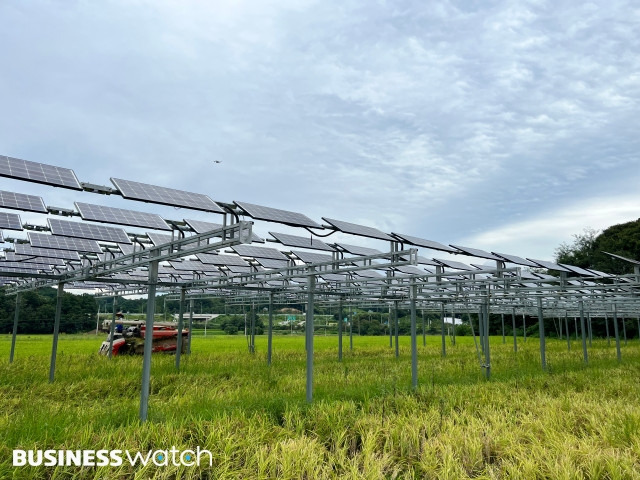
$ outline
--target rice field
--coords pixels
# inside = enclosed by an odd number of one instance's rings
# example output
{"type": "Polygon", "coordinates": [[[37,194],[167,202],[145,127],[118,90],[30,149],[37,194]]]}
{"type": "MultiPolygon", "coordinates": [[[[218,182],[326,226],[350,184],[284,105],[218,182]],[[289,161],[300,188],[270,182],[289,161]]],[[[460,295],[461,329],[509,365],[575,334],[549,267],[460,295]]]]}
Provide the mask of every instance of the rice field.
{"type": "Polygon", "coordinates": [[[458,337],[455,346],[448,343],[446,358],[441,357],[440,337],[427,337],[426,348],[419,337],[419,388],[411,390],[410,338],[400,337],[400,357],[396,359],[387,337],[354,337],[353,352],[346,337],[343,363],[337,362],[337,337],[315,336],[314,403],[306,404],[304,337],[274,336],[273,366],[266,366],[266,337],[256,338],[256,354],[249,354],[244,336],[220,336],[194,337],[192,356],[183,356],[181,372],[176,372],[173,355],[153,356],[149,421],[141,425],[138,418],[142,357],[117,357],[111,360],[96,355],[103,336],[60,336],[55,383],[48,383],[51,336],[18,336],[15,363],[8,364],[10,336],[0,337],[0,478],[148,479],[333,478],[421,478],[626,479],[640,478],[640,342],[633,338],[622,349],[622,363],[617,363],[615,345],[596,339],[589,351],[589,365],[583,364],[581,344],[574,340],[569,352],[565,340],[547,339],[548,369],[542,372],[537,338],[519,339],[519,351],[514,353],[511,338],[491,337],[492,380],[484,379],[471,337],[458,337]],[[36,450],[117,449],[136,451],[167,450],[173,447],[183,450],[199,448],[211,451],[211,461],[199,466],[146,464],[96,467],[61,466],[12,467],[12,449],[36,450]]]}

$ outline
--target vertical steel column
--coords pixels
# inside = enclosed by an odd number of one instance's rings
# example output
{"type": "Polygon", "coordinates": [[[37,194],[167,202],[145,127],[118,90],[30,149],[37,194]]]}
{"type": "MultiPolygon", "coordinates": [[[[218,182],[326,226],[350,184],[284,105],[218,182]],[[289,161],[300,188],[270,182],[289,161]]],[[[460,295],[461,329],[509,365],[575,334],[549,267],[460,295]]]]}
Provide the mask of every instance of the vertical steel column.
{"type": "Polygon", "coordinates": [[[60,281],[58,285],[55,314],[52,351],[51,357],[49,377],[49,381],[50,383],[54,381],[55,369],[56,362],[57,350],[59,331],[61,312],[61,308],[63,293],[64,284],[60,281]]]}
{"type": "Polygon", "coordinates": [[[588,356],[587,345],[585,325],[584,310],[584,301],[581,300],[579,303],[580,312],[581,326],[582,343],[583,351],[583,357],[584,363],[588,363],[588,356]]]}
{"type": "Polygon", "coordinates": [[[12,363],[14,359],[15,348],[19,317],[20,299],[20,293],[16,293],[16,297],[14,315],[14,321],[12,333],[12,341],[11,345],[9,363],[12,363]]]}
{"type": "Polygon", "coordinates": [[[588,325],[587,327],[589,343],[589,347],[592,347],[592,329],[591,312],[588,312],[587,317],[587,321],[588,325]]]}
{"type": "Polygon", "coordinates": [[[526,314],[523,310],[523,340],[526,344],[526,314]]]}
{"type": "Polygon", "coordinates": [[[415,284],[415,280],[412,280],[410,287],[410,298],[411,320],[411,361],[412,383],[413,389],[416,389],[418,385],[417,354],[416,324],[416,307],[417,287],[415,284]]]}
{"type": "Polygon", "coordinates": [[[542,303],[542,298],[538,296],[538,315],[539,325],[540,345],[540,349],[541,361],[543,370],[546,370],[547,365],[546,358],[546,344],[544,323],[544,319],[542,303]]]}
{"type": "Polygon", "coordinates": [[[354,350],[353,349],[353,319],[351,313],[351,305],[349,309],[350,310],[349,321],[349,335],[350,351],[354,350]]]}
{"type": "Polygon", "coordinates": [[[574,322],[575,332],[576,340],[578,340],[578,328],[577,319],[578,318],[574,317],[574,322]]]}
{"type": "Polygon", "coordinates": [[[478,332],[481,349],[483,356],[485,353],[484,330],[485,325],[484,310],[481,304],[478,311],[478,332]]]}
{"type": "Polygon", "coordinates": [[[562,320],[559,315],[558,317],[559,333],[559,339],[562,340],[563,336],[563,327],[562,320]]]}
{"type": "Polygon", "coordinates": [[[452,329],[452,345],[455,346],[456,344],[456,322],[455,307],[452,303],[451,308],[452,306],[452,320],[453,324],[452,329]]]}
{"type": "Polygon", "coordinates": [[[249,350],[251,354],[255,354],[255,336],[256,318],[255,307],[252,302],[250,311],[251,313],[250,328],[249,341],[250,343],[249,350]]]}
{"type": "MultiPolygon", "coordinates": [[[[110,325],[109,344],[108,358],[110,359],[112,358],[113,346],[115,330],[115,326],[117,315],[116,316],[117,310],[117,295],[115,295],[113,299],[113,305],[112,320],[110,325]]],[[[124,324],[123,327],[124,329],[124,324]]]]}
{"type": "Polygon", "coordinates": [[[422,331],[423,343],[423,347],[426,347],[426,327],[425,322],[424,309],[422,309],[422,331]]]}
{"type": "Polygon", "coordinates": [[[505,332],[504,313],[501,313],[502,334],[502,343],[505,344],[506,342],[505,332]]]}
{"type": "Polygon", "coordinates": [[[489,317],[490,319],[489,302],[487,298],[484,306],[485,316],[485,327],[486,325],[485,334],[485,372],[487,380],[489,380],[491,375],[491,359],[490,354],[489,331],[489,317]]]}
{"type": "Polygon", "coordinates": [[[444,303],[442,303],[441,306],[441,341],[442,345],[441,350],[441,354],[444,358],[446,355],[446,341],[445,320],[445,310],[444,303]]]}
{"type": "Polygon", "coordinates": [[[190,303],[189,322],[188,326],[189,334],[187,347],[187,354],[191,354],[191,350],[193,334],[193,328],[192,330],[193,322],[194,300],[190,298],[190,303]]]}
{"type": "Polygon", "coordinates": [[[572,350],[571,349],[571,341],[568,324],[568,313],[565,309],[565,318],[564,316],[565,324],[566,336],[568,351],[572,350]]]}
{"type": "Polygon", "coordinates": [[[619,334],[617,314],[617,307],[615,303],[613,305],[613,315],[614,331],[616,344],[617,358],[618,362],[622,361],[621,360],[620,339],[619,334]]]}
{"type": "Polygon", "coordinates": [[[627,344],[627,339],[626,328],[626,324],[624,316],[623,315],[622,319],[623,335],[625,347],[627,344]]]}
{"type": "Polygon", "coordinates": [[[513,334],[514,352],[517,352],[517,344],[516,325],[516,315],[515,308],[513,308],[512,311],[512,322],[513,334]]]}
{"type": "Polygon", "coordinates": [[[273,324],[273,293],[272,290],[269,294],[268,320],[268,335],[267,358],[267,364],[270,366],[272,362],[272,346],[273,324]]]}
{"type": "Polygon", "coordinates": [[[388,320],[389,340],[389,347],[392,348],[393,346],[393,340],[392,319],[392,308],[390,304],[389,306],[388,320]]]}
{"type": "Polygon", "coordinates": [[[394,301],[394,314],[395,336],[395,357],[398,358],[399,356],[399,330],[398,309],[398,300],[394,301]]]}
{"type": "Polygon", "coordinates": [[[604,316],[606,330],[606,334],[608,346],[610,346],[610,335],[608,323],[608,316],[606,312],[605,311],[604,316]]]}
{"type": "MultiPolygon", "coordinates": [[[[140,406],[139,415],[141,422],[146,422],[148,414],[148,404],[150,392],[151,357],[153,342],[153,333],[155,309],[155,298],[158,276],[158,260],[150,261],[148,275],[148,294],[144,344],[144,350],[142,374],[142,387],[140,399],[140,406]]],[[[160,252],[159,250],[151,250],[151,256],[158,256],[160,252]]]]}
{"type": "Polygon", "coordinates": [[[179,308],[178,331],[178,335],[176,349],[176,354],[175,365],[177,370],[181,369],[180,368],[180,363],[182,350],[183,340],[183,326],[184,314],[185,298],[186,288],[182,286],[180,292],[179,308]]]}
{"type": "MultiPolygon", "coordinates": [[[[339,301],[339,309],[338,332],[338,360],[342,362],[343,352],[343,340],[342,336],[343,332],[343,298],[344,297],[340,296],[339,301]]],[[[390,323],[389,324],[389,328],[391,328],[390,323]]]]}
{"type": "Polygon", "coordinates": [[[306,391],[306,401],[311,404],[313,397],[313,360],[314,346],[313,342],[314,326],[314,302],[315,276],[313,273],[308,276],[308,296],[306,318],[306,325],[307,353],[307,368],[306,391]]]}

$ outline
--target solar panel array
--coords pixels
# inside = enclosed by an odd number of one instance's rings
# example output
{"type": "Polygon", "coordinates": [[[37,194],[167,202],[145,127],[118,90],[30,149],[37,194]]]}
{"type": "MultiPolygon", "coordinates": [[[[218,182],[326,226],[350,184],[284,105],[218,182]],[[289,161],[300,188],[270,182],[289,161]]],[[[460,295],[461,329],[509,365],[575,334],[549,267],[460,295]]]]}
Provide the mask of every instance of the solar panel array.
{"type": "Polygon", "coordinates": [[[4,212],[0,212],[0,227],[5,229],[21,231],[23,229],[19,214],[8,213],[4,212]]]}
{"type": "Polygon", "coordinates": [[[292,253],[304,263],[320,263],[329,262],[333,260],[332,255],[322,254],[310,252],[302,251],[293,251],[292,253]]]}
{"type": "Polygon", "coordinates": [[[286,256],[278,250],[273,248],[262,247],[258,247],[246,245],[236,245],[231,247],[237,254],[243,256],[247,257],[260,258],[267,258],[283,260],[288,260],[286,256]]]}
{"type": "Polygon", "coordinates": [[[493,254],[490,253],[483,250],[473,248],[465,247],[454,245],[451,246],[463,252],[475,257],[501,261],[502,259],[493,254]]]}
{"type": "Polygon", "coordinates": [[[421,247],[435,250],[448,252],[452,253],[456,253],[458,251],[456,249],[436,241],[428,240],[408,235],[402,234],[393,233],[393,235],[399,239],[404,243],[421,247]]]}
{"type": "Polygon", "coordinates": [[[278,269],[285,268],[290,265],[288,261],[278,260],[267,258],[256,258],[256,261],[262,266],[269,269],[278,269]]]}
{"type": "Polygon", "coordinates": [[[539,267],[544,268],[551,270],[563,272],[570,272],[570,270],[559,265],[553,262],[543,261],[545,260],[539,260],[528,258],[531,262],[533,262],[539,266],[539,267]]]}
{"type": "Polygon", "coordinates": [[[190,260],[180,261],[169,261],[170,265],[176,270],[187,271],[217,271],[217,267],[215,265],[207,264],[197,261],[190,260]]]}
{"type": "Polygon", "coordinates": [[[15,244],[14,248],[16,253],[22,255],[29,255],[48,258],[57,258],[67,260],[80,260],[80,255],[76,251],[47,248],[40,248],[27,244],[15,244]]]}
{"type": "Polygon", "coordinates": [[[335,244],[340,247],[340,248],[348,253],[355,255],[362,256],[367,256],[376,255],[382,253],[381,251],[376,249],[358,246],[341,243],[335,244]]]}
{"type": "Polygon", "coordinates": [[[336,250],[319,239],[311,237],[304,237],[293,235],[274,232],[269,232],[274,238],[282,244],[288,246],[300,248],[304,248],[327,251],[334,251],[336,250]]]}
{"type": "Polygon", "coordinates": [[[230,266],[228,265],[245,266],[250,266],[247,262],[239,256],[233,255],[217,254],[219,255],[212,254],[200,253],[195,256],[202,262],[208,264],[230,266]]]}
{"type": "Polygon", "coordinates": [[[4,191],[0,191],[0,207],[2,207],[24,211],[29,211],[41,213],[47,213],[46,207],[41,197],[19,193],[4,191]]]}
{"type": "Polygon", "coordinates": [[[0,176],[18,179],[38,183],[78,190],[82,190],[74,172],[70,169],[29,161],[19,159],[0,155],[0,176]]]}
{"type": "Polygon", "coordinates": [[[51,231],[54,235],[58,235],[104,241],[108,242],[130,244],[131,241],[123,229],[119,228],[64,220],[49,218],[48,221],[51,231]]]}
{"type": "Polygon", "coordinates": [[[339,231],[356,235],[384,240],[394,241],[394,238],[378,229],[371,227],[365,226],[343,221],[322,217],[323,219],[334,227],[339,231]]]}
{"type": "MultiPolygon", "coordinates": [[[[197,233],[202,233],[222,228],[224,225],[202,221],[197,220],[185,219],[185,222],[197,233]]],[[[251,242],[264,243],[264,239],[260,238],[259,236],[252,232],[251,237],[251,242]]],[[[239,235],[239,232],[237,232],[233,235],[239,235]]]]}
{"type": "Polygon", "coordinates": [[[104,206],[79,202],[75,202],[75,205],[81,215],[82,219],[87,220],[114,224],[148,228],[159,230],[172,230],[167,224],[159,215],[155,214],[124,209],[104,206]]]}
{"type": "Polygon", "coordinates": [[[14,252],[6,252],[5,255],[6,260],[11,261],[17,262],[32,263],[45,263],[51,265],[65,266],[64,260],[56,258],[52,258],[38,257],[27,255],[21,255],[14,252]]]}
{"type": "Polygon", "coordinates": [[[77,252],[85,252],[102,253],[102,249],[95,240],[85,239],[55,235],[51,235],[33,232],[28,232],[29,239],[32,246],[40,248],[47,248],[59,250],[73,250],[77,252]]]}
{"type": "Polygon", "coordinates": [[[496,252],[491,252],[500,257],[510,263],[526,266],[532,267],[536,267],[538,266],[534,263],[521,257],[514,255],[500,253],[496,252]]]}
{"type": "Polygon", "coordinates": [[[261,220],[280,223],[292,226],[298,226],[318,228],[322,228],[320,224],[317,223],[305,215],[299,213],[268,207],[258,205],[246,202],[241,202],[235,201],[234,203],[247,213],[250,217],[261,220]]]}
{"type": "Polygon", "coordinates": [[[111,178],[112,183],[114,184],[124,198],[139,200],[147,202],[173,206],[183,207],[191,209],[219,213],[225,212],[212,200],[206,195],[169,188],[151,185],[138,182],[115,178],[111,178]]]}

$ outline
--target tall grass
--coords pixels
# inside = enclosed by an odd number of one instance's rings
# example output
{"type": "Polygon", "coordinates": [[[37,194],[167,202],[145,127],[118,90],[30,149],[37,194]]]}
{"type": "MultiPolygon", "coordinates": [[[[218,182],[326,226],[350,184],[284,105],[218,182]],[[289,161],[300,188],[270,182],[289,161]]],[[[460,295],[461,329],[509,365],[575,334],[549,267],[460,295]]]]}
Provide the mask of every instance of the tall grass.
{"type": "Polygon", "coordinates": [[[0,335],[0,478],[528,478],[640,478],[640,384],[640,346],[636,339],[623,348],[623,363],[617,364],[614,348],[597,339],[590,350],[589,365],[582,363],[582,353],[575,341],[569,353],[564,341],[548,340],[548,371],[541,371],[537,339],[520,342],[517,355],[497,337],[491,339],[492,380],[485,381],[470,338],[459,338],[441,359],[439,337],[428,337],[427,347],[419,347],[419,389],[411,391],[409,338],[401,337],[400,357],[396,359],[386,337],[354,337],[354,350],[349,352],[347,340],[342,364],[337,361],[337,338],[315,337],[314,403],[305,403],[305,354],[303,337],[274,337],[273,366],[266,366],[266,337],[257,337],[257,354],[249,355],[244,337],[212,336],[194,338],[193,355],[183,357],[181,372],[175,370],[173,356],[153,356],[149,423],[138,424],[141,357],[102,358],[96,355],[102,336],[63,336],[60,341],[55,383],[47,383],[51,337],[19,337],[14,364],[8,364],[10,337],[0,335]],[[84,467],[12,467],[12,449],[171,449],[206,448],[214,454],[212,467],[84,467]]]}

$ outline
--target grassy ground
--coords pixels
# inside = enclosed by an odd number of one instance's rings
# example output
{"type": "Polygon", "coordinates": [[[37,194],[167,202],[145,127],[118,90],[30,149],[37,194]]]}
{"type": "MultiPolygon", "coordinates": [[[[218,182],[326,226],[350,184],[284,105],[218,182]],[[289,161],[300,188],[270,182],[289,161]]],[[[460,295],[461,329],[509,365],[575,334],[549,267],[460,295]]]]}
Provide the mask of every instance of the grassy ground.
{"type": "Polygon", "coordinates": [[[257,354],[248,354],[244,337],[218,336],[196,337],[191,357],[183,357],[182,372],[174,370],[174,356],[153,356],[150,421],[141,426],[138,421],[141,357],[125,357],[109,360],[96,355],[102,336],[61,336],[55,383],[47,383],[51,337],[19,336],[14,364],[8,365],[10,337],[0,335],[0,478],[415,478],[621,478],[640,478],[640,344],[636,338],[622,348],[623,363],[616,362],[615,348],[603,340],[594,341],[587,366],[583,365],[581,345],[574,340],[569,353],[565,341],[547,340],[549,371],[541,371],[537,339],[531,337],[514,355],[511,339],[491,338],[493,380],[485,381],[470,337],[457,339],[457,346],[448,345],[446,358],[440,358],[440,337],[427,337],[426,348],[419,337],[419,389],[411,391],[409,337],[401,338],[400,359],[395,358],[386,337],[355,337],[352,353],[346,337],[344,362],[337,362],[337,337],[315,337],[315,400],[310,406],[305,403],[305,354],[303,337],[275,337],[273,367],[266,367],[266,337],[257,337],[257,354]],[[206,448],[212,452],[213,467],[99,467],[12,467],[12,449],[108,449],[151,450],[172,448],[206,448]]]}

